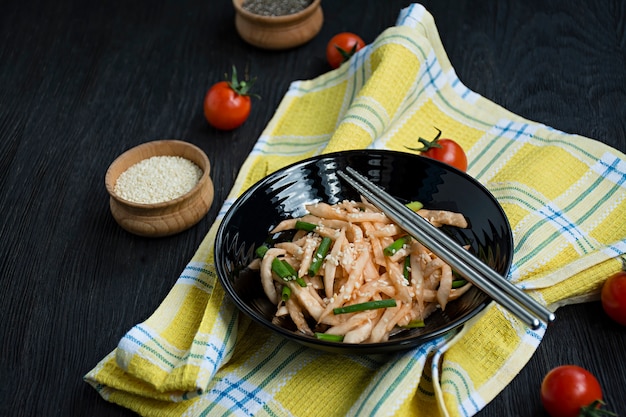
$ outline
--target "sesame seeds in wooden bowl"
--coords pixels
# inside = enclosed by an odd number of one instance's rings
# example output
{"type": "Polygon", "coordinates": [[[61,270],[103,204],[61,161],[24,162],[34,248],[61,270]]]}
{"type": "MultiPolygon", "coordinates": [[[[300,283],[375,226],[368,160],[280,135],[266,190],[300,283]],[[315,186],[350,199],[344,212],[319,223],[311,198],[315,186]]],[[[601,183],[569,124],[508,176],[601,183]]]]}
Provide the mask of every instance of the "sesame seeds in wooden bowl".
{"type": "Polygon", "coordinates": [[[110,206],[112,215],[120,226],[130,232],[141,236],[156,237],[171,235],[190,228],[202,219],[210,208],[213,201],[214,191],[210,173],[210,161],[201,149],[190,143],[178,140],[161,140],[144,143],[128,150],[121,155],[110,165],[105,177],[105,184],[110,197],[110,206]]]}

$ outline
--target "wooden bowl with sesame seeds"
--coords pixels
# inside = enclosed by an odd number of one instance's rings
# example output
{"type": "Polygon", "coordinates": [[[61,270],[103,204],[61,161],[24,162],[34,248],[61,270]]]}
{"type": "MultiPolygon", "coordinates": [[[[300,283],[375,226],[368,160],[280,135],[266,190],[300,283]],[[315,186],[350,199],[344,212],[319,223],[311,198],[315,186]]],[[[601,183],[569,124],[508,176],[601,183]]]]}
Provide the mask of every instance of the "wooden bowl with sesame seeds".
{"type": "Polygon", "coordinates": [[[105,176],[105,185],[110,197],[110,209],[115,220],[126,231],[140,236],[157,237],[172,235],[187,229],[199,222],[208,213],[213,201],[214,189],[210,174],[210,162],[206,154],[198,147],[188,142],[177,140],[160,140],[144,143],[128,150],[115,159],[108,169],[105,176]]]}
{"type": "Polygon", "coordinates": [[[243,40],[250,44],[264,49],[275,50],[289,49],[306,43],[320,32],[324,19],[320,0],[310,0],[304,9],[298,4],[299,0],[232,0],[235,11],[235,22],[236,30],[243,40]]]}

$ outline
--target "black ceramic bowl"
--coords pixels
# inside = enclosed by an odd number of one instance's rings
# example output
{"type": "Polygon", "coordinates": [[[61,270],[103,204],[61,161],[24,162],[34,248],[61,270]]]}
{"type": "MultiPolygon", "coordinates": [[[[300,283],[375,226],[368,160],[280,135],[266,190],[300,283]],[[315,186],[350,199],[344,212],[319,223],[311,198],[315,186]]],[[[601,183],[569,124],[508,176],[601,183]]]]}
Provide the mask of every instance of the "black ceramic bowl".
{"type": "Polygon", "coordinates": [[[471,225],[468,229],[448,228],[443,230],[462,245],[469,245],[472,252],[504,277],[508,274],[513,255],[513,243],[511,229],[503,210],[493,196],[478,182],[466,174],[437,161],[412,154],[379,150],[356,150],[318,156],[295,164],[269,175],[246,191],[227,212],[217,232],[215,260],[220,281],[239,309],[262,325],[292,340],[310,347],[338,353],[379,353],[396,351],[415,347],[457,328],[482,310],[491,299],[475,287],[457,300],[449,303],[444,311],[438,309],[425,320],[425,327],[403,331],[380,343],[348,344],[318,340],[272,323],[275,308],[266,297],[262,289],[258,272],[246,268],[254,257],[254,249],[266,241],[270,229],[284,219],[305,215],[305,205],[320,201],[334,204],[345,199],[358,200],[360,196],[337,175],[337,171],[349,166],[358,171],[402,201],[421,201],[426,208],[451,210],[463,213],[471,225]]]}

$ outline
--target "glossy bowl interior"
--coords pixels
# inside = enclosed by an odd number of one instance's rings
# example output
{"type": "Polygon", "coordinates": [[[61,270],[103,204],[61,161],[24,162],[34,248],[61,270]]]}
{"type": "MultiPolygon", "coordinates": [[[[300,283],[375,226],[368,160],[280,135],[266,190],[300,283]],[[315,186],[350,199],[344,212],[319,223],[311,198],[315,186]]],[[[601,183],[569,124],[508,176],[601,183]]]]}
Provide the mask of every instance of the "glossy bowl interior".
{"type": "Polygon", "coordinates": [[[185,141],[177,140],[158,140],[141,144],[126,151],[114,160],[107,170],[105,177],[105,186],[110,196],[109,203],[112,215],[118,224],[127,231],[134,234],[147,237],[160,237],[175,234],[190,228],[197,223],[206,215],[212,204],[214,195],[214,189],[210,173],[210,162],[206,154],[198,147],[185,141]],[[119,176],[130,167],[143,160],[154,156],[177,156],[185,158],[195,163],[204,172],[197,184],[186,194],[169,201],[151,204],[146,204],[129,201],[116,194],[115,185],[119,176]]]}
{"type": "Polygon", "coordinates": [[[219,279],[240,310],[262,325],[290,339],[310,347],[338,353],[382,353],[412,348],[455,329],[480,312],[491,299],[475,287],[458,299],[449,303],[444,311],[438,309],[426,319],[426,326],[401,332],[380,343],[348,344],[318,340],[271,323],[275,308],[266,297],[262,289],[258,272],[246,268],[254,257],[254,250],[266,240],[270,229],[284,219],[306,214],[305,205],[316,202],[336,203],[345,199],[359,200],[359,195],[335,173],[348,165],[368,177],[403,202],[418,200],[427,208],[457,211],[464,214],[470,225],[468,229],[443,228],[460,245],[469,245],[471,251],[504,277],[508,274],[513,255],[513,241],[509,223],[500,205],[484,187],[468,175],[435,160],[411,154],[379,150],[356,150],[324,155],[300,162],[273,173],[250,188],[236,201],[226,214],[217,232],[215,261],[219,279]]]}

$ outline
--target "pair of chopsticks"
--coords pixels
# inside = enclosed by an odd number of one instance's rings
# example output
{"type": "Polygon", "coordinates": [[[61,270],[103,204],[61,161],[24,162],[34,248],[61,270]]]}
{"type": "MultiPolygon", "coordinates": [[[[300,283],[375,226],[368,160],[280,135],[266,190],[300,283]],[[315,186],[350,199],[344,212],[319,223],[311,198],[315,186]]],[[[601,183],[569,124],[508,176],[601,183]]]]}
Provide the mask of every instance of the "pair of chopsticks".
{"type": "Polygon", "coordinates": [[[345,172],[340,170],[336,173],[346,181],[358,192],[370,202],[384,212],[388,217],[452,267],[462,276],[533,329],[538,329],[542,322],[549,323],[555,320],[555,314],[549,310],[520,289],[505,279],[487,265],[425,219],[400,202],[352,168],[346,167],[345,172]]]}

